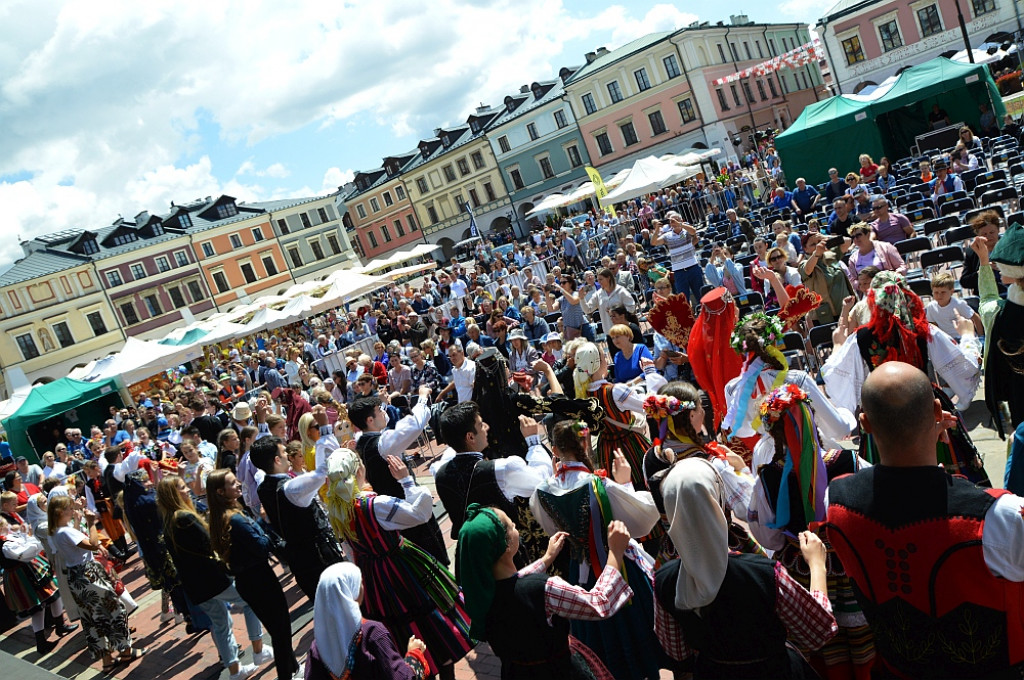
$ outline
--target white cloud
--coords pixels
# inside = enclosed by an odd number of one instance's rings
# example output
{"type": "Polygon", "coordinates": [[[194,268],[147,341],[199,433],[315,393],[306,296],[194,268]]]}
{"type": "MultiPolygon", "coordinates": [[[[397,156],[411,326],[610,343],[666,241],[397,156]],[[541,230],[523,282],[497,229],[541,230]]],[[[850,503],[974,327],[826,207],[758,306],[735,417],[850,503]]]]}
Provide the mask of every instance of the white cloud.
{"type": "MultiPolygon", "coordinates": [[[[256,154],[259,142],[298,130],[316,131],[357,120],[389,127],[395,136],[424,135],[435,127],[462,122],[479,102],[498,104],[512,88],[552,75],[562,65],[582,62],[582,54],[561,54],[567,41],[591,38],[612,48],[648,32],[682,26],[696,18],[667,4],[653,6],[644,17],[634,17],[626,4],[608,7],[595,17],[572,17],[560,0],[388,0],[350,0],[344,3],[279,3],[267,0],[228,4],[175,0],[134,3],[108,1],[51,3],[13,0],[0,4],[0,98],[0,179],[0,217],[0,265],[20,251],[13,239],[67,228],[102,226],[120,214],[166,210],[170,202],[226,192],[249,202],[307,190],[323,167],[322,191],[333,190],[353,174],[345,168],[345,149],[328,148],[297,163],[256,154]],[[201,145],[211,129],[218,130],[223,142],[254,148],[252,156],[235,169],[210,161],[221,156],[201,145]]],[[[384,135],[380,156],[403,150],[387,147],[384,135]]]]}
{"type": "Polygon", "coordinates": [[[795,19],[799,21],[805,21],[812,25],[825,14],[827,10],[835,4],[832,0],[823,3],[818,0],[784,0],[778,7],[779,12],[784,16],[795,19]]]}
{"type": "Polygon", "coordinates": [[[336,191],[340,187],[354,179],[355,171],[351,169],[342,170],[338,167],[331,167],[326,170],[322,180],[321,193],[336,191]]]}

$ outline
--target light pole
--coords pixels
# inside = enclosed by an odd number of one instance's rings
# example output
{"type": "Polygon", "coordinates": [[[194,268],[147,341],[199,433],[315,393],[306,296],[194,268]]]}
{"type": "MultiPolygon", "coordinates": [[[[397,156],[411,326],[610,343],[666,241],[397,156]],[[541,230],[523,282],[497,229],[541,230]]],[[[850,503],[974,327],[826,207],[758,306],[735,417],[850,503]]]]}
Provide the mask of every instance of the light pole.
{"type": "Polygon", "coordinates": [[[964,17],[961,9],[959,0],[954,0],[956,8],[958,21],[961,32],[970,63],[974,64],[975,62],[973,54],[973,49],[970,43],[964,17]]]}

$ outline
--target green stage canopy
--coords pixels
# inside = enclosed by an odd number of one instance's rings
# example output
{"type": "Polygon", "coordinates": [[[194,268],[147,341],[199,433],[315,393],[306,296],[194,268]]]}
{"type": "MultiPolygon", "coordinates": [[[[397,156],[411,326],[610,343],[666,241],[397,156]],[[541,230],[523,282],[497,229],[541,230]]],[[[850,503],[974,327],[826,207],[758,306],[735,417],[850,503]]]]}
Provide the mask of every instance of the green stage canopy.
{"type": "Polygon", "coordinates": [[[61,416],[72,410],[76,410],[77,422],[68,420],[65,426],[75,425],[82,428],[84,437],[88,437],[88,427],[94,424],[100,424],[109,417],[108,405],[122,405],[117,377],[95,382],[85,382],[66,377],[33,388],[18,410],[2,422],[14,455],[24,455],[30,459],[34,457],[38,460],[41,452],[33,446],[48,447],[53,445],[48,439],[44,440],[48,433],[33,431],[33,427],[53,418],[61,416]]]}
{"type": "Polygon", "coordinates": [[[876,90],[877,96],[840,95],[807,107],[789,129],[775,138],[775,143],[790,185],[799,177],[805,177],[809,183],[816,184],[826,181],[828,168],[836,167],[842,175],[859,167],[859,154],[866,153],[877,161],[882,155],[894,160],[909,155],[915,136],[929,130],[928,114],[935,103],[948,113],[951,121],[963,121],[977,132],[980,115],[979,104],[988,104],[1000,121],[1005,114],[1005,108],[987,65],[962,63],[940,57],[905,70],[890,87],[876,90]]]}

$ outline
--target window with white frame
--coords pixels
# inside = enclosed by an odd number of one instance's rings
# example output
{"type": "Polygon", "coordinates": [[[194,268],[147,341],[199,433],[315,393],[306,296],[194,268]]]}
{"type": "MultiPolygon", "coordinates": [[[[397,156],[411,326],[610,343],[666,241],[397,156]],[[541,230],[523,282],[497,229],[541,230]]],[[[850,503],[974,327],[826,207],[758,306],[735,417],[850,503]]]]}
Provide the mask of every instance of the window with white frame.
{"type": "Polygon", "coordinates": [[[376,197],[372,197],[368,200],[372,211],[375,213],[380,211],[380,206],[379,202],[376,197]]]}
{"type": "Polygon", "coordinates": [[[900,32],[897,18],[894,16],[878,22],[877,21],[876,25],[880,40],[881,45],[883,52],[888,52],[903,46],[903,41],[900,32]]]}
{"type": "Polygon", "coordinates": [[[234,249],[238,249],[242,247],[243,243],[241,239],[239,234],[231,234],[229,238],[231,244],[234,249]]]}
{"type": "Polygon", "coordinates": [[[549,179],[555,176],[550,160],[550,156],[543,156],[537,159],[538,165],[544,178],[549,179]]]}
{"type": "Polygon", "coordinates": [[[105,272],[109,287],[119,286],[123,284],[123,280],[121,274],[119,270],[112,270],[105,272]]]}
{"type": "Polygon", "coordinates": [[[258,242],[264,240],[264,236],[261,228],[257,227],[252,230],[253,237],[255,242],[258,242]]]}
{"type": "Polygon", "coordinates": [[[558,109],[553,114],[557,129],[560,129],[568,126],[567,118],[563,109],[558,109]]]}
{"type": "Polygon", "coordinates": [[[592,93],[586,93],[582,95],[581,100],[586,114],[589,115],[594,113],[598,110],[592,93]]]}
{"type": "Polygon", "coordinates": [[[665,67],[667,76],[670,79],[680,76],[681,72],[678,60],[675,54],[670,54],[663,59],[663,63],[665,67]]]}
{"type": "Polygon", "coordinates": [[[141,263],[135,263],[130,265],[130,270],[132,274],[133,280],[139,280],[147,277],[147,273],[144,267],[141,263]]]}
{"type": "Polygon", "coordinates": [[[404,188],[400,185],[395,185],[395,195],[398,200],[405,200],[406,194],[404,188]]]}
{"type": "Polygon", "coordinates": [[[612,103],[616,103],[622,101],[623,97],[620,87],[617,81],[612,81],[606,85],[612,103]]]}
{"type": "MultiPolygon", "coordinates": [[[[356,205],[356,211],[360,219],[365,219],[367,215],[364,205],[361,203],[356,205]]],[[[424,182],[422,191],[425,192],[426,188],[425,182],[424,182]]],[[[423,180],[421,179],[417,182],[422,182],[423,180]]]]}
{"type": "Polygon", "coordinates": [[[189,265],[189,260],[187,255],[185,251],[175,251],[174,255],[177,266],[181,267],[189,265]]]}
{"type": "Polygon", "coordinates": [[[937,4],[932,3],[922,7],[917,7],[915,11],[915,15],[920,28],[920,33],[922,37],[927,37],[935,34],[940,33],[944,30],[937,4]]]}

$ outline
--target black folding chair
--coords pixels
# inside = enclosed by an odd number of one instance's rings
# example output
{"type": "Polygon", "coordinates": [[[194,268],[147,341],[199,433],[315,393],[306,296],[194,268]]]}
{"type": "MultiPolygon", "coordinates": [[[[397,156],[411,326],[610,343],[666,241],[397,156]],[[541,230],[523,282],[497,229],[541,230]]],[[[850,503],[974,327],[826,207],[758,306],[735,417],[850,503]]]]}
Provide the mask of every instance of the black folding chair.
{"type": "Polygon", "coordinates": [[[812,328],[808,336],[808,341],[812,348],[816,365],[820,368],[827,360],[833,349],[832,335],[838,324],[832,323],[826,325],[816,326],[812,328]]]}
{"type": "Polygon", "coordinates": [[[932,250],[921,255],[921,265],[927,275],[930,269],[944,265],[948,266],[951,270],[955,268],[955,263],[963,263],[964,259],[964,255],[963,250],[958,246],[953,245],[932,250]]]}

